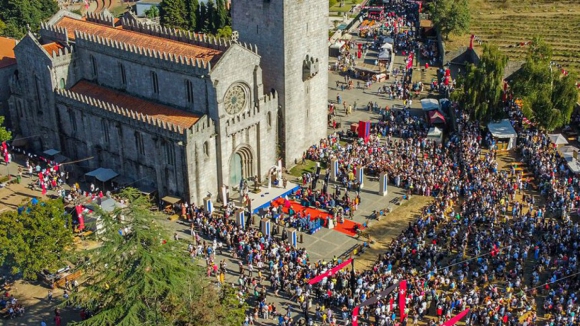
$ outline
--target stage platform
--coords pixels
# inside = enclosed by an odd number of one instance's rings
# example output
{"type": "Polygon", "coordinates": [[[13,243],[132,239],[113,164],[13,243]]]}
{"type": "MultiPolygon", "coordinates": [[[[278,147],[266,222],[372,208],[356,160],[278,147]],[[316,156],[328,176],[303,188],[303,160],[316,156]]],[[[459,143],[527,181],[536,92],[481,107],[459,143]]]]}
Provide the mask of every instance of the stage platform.
{"type": "MultiPolygon", "coordinates": [[[[269,207],[271,204],[271,202],[279,198],[284,197],[293,193],[300,189],[300,185],[289,181],[288,180],[286,189],[280,186],[280,187],[272,185],[269,190],[267,186],[260,186],[260,193],[255,193],[251,191],[248,194],[251,201],[252,214],[259,213],[260,209],[269,207]]],[[[234,201],[237,206],[241,206],[240,199],[238,198],[234,200],[234,201]]]]}

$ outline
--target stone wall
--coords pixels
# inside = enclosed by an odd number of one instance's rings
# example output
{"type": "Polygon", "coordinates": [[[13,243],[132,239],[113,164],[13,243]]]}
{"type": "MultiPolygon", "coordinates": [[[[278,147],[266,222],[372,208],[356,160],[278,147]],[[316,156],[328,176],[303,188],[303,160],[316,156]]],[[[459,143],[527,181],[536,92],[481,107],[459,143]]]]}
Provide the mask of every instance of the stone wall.
{"type": "Polygon", "coordinates": [[[9,115],[8,99],[10,96],[9,80],[13,77],[17,67],[17,65],[15,64],[1,68],[0,69],[0,115],[5,117],[5,123],[8,127],[12,125],[11,120],[10,113],[9,115]]]}
{"type": "Polygon", "coordinates": [[[277,130],[276,117],[278,109],[278,97],[274,94],[264,95],[262,83],[263,72],[260,66],[260,57],[250,50],[238,45],[233,45],[222,58],[218,64],[214,66],[210,76],[215,89],[216,111],[212,111],[210,115],[217,121],[217,133],[216,140],[219,144],[217,174],[220,178],[218,183],[233,186],[230,181],[230,162],[235,153],[246,148],[251,154],[251,160],[245,163],[252,167],[247,169],[244,177],[258,176],[262,178],[267,174],[267,170],[277,162],[277,130]],[[246,91],[246,105],[242,112],[232,115],[226,112],[224,98],[225,94],[232,85],[241,85],[246,91]]]}
{"type": "Polygon", "coordinates": [[[18,83],[12,85],[15,90],[10,100],[10,113],[16,132],[25,136],[31,137],[28,141],[37,149],[60,148],[60,140],[58,132],[53,89],[57,87],[58,76],[52,73],[53,63],[49,55],[29,32],[18,44],[15,48],[15,54],[18,62],[19,78],[18,83]],[[16,107],[17,102],[21,107],[16,107]]]}
{"type": "Polygon", "coordinates": [[[122,44],[111,43],[82,35],[78,35],[76,39],[76,51],[81,62],[85,63],[82,67],[82,77],[108,87],[119,89],[140,97],[152,99],[189,112],[204,114],[208,113],[209,101],[207,90],[208,85],[205,78],[209,73],[209,66],[200,61],[187,60],[182,62],[173,58],[152,57],[141,51],[124,47],[122,44]],[[186,81],[190,81],[193,87],[194,99],[193,103],[188,103],[186,81]],[[157,75],[158,87],[158,94],[153,91],[152,72],[157,75]],[[92,57],[97,64],[97,75],[93,75],[92,57]],[[123,83],[121,69],[125,70],[125,83],[123,83]]]}
{"type": "Polygon", "coordinates": [[[324,0],[290,0],[278,1],[260,0],[256,1],[246,0],[232,2],[232,12],[233,30],[238,31],[240,40],[253,44],[257,44],[258,52],[261,56],[261,66],[264,72],[264,90],[275,89],[279,95],[280,112],[279,129],[279,140],[284,150],[284,163],[287,167],[294,164],[294,160],[300,158],[304,150],[326,136],[327,125],[328,81],[326,70],[328,66],[328,2],[324,0]],[[303,73],[303,65],[307,55],[317,61],[320,72],[314,76],[305,80],[303,73]]]}

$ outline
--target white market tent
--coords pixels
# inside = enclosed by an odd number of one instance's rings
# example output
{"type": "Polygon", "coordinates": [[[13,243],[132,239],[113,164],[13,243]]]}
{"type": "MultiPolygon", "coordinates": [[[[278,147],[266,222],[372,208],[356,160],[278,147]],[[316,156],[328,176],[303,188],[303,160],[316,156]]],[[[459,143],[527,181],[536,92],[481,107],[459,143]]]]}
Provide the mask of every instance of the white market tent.
{"type": "Polygon", "coordinates": [[[515,130],[508,119],[505,119],[498,122],[493,122],[488,124],[488,128],[494,139],[499,142],[508,146],[500,147],[498,143],[498,149],[505,149],[509,150],[513,148],[516,144],[517,138],[517,134],[515,130]]]}
{"type": "Polygon", "coordinates": [[[443,134],[442,130],[436,127],[431,127],[428,132],[427,137],[427,139],[436,141],[437,143],[441,143],[442,141],[443,134]]]}
{"type": "Polygon", "coordinates": [[[439,109],[439,104],[438,100],[429,98],[427,99],[422,99],[421,101],[421,105],[423,110],[426,111],[436,110],[439,109]]]}
{"type": "Polygon", "coordinates": [[[568,142],[565,137],[561,134],[549,134],[548,136],[551,142],[552,143],[558,146],[568,144],[568,142]]]}
{"type": "Polygon", "coordinates": [[[99,168],[97,169],[92,171],[85,174],[87,176],[95,177],[98,180],[102,182],[106,182],[118,176],[118,172],[117,174],[113,169],[99,168]]]}
{"type": "Polygon", "coordinates": [[[392,53],[393,49],[393,45],[389,43],[386,43],[382,45],[381,48],[383,50],[390,50],[392,53]]]}
{"type": "Polygon", "coordinates": [[[580,151],[577,147],[571,146],[564,146],[560,148],[559,147],[559,151],[563,158],[564,157],[567,163],[568,168],[574,173],[580,173],[580,164],[577,159],[578,155],[579,150],[580,151]]]}

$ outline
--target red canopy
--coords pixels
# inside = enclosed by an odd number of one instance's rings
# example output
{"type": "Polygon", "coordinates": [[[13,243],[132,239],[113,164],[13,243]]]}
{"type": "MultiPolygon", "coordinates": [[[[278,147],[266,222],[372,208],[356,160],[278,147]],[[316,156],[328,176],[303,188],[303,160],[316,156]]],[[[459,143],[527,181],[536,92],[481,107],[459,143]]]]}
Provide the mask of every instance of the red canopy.
{"type": "Polygon", "coordinates": [[[445,124],[446,122],[444,117],[442,113],[437,110],[433,110],[428,112],[429,120],[430,124],[445,124]]]}

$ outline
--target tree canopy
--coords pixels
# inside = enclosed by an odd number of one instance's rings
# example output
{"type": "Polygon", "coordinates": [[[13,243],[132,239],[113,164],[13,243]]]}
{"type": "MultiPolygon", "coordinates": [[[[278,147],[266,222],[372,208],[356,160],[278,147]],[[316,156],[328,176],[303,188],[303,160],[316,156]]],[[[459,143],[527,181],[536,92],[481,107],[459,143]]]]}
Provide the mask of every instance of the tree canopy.
{"type": "Polygon", "coordinates": [[[160,5],[160,12],[161,24],[165,26],[215,35],[226,26],[231,25],[231,21],[230,13],[224,0],[209,0],[207,3],[196,0],[164,0],[160,5]]]}
{"type": "Polygon", "coordinates": [[[511,88],[515,96],[523,100],[523,113],[531,120],[537,123],[541,127],[549,131],[569,123],[578,95],[576,87],[576,75],[572,73],[564,75],[552,61],[552,48],[540,38],[535,37],[529,47],[526,61],[515,77],[511,88]]]}
{"type": "Polygon", "coordinates": [[[469,30],[471,18],[469,8],[468,0],[439,0],[430,3],[428,7],[431,19],[436,27],[438,28],[442,36],[447,40],[450,33],[453,33],[461,35],[469,30]]]}
{"type": "Polygon", "coordinates": [[[0,0],[0,35],[18,38],[22,37],[29,26],[31,30],[36,31],[40,27],[40,23],[55,14],[58,10],[58,5],[57,1],[51,0],[0,0]]]}
{"type": "Polygon", "coordinates": [[[4,125],[5,118],[4,116],[0,116],[0,142],[7,141],[12,139],[12,135],[11,131],[7,130],[5,126],[4,125]]]}
{"type": "Polygon", "coordinates": [[[65,214],[64,207],[60,200],[49,200],[34,204],[30,203],[24,206],[20,213],[16,211],[8,211],[0,215],[0,264],[4,263],[12,268],[14,274],[21,273],[25,279],[36,280],[38,272],[47,269],[52,272],[62,268],[65,264],[62,259],[73,242],[73,238],[71,216],[65,214]]]}
{"type": "Polygon", "coordinates": [[[130,204],[109,214],[102,213],[103,229],[103,245],[90,254],[90,265],[87,269],[84,289],[73,295],[69,300],[94,312],[94,316],[76,324],[83,325],[205,325],[241,325],[244,319],[246,306],[240,304],[231,289],[226,285],[219,288],[203,277],[203,272],[189,257],[184,243],[177,241],[166,241],[172,238],[149,210],[144,198],[135,189],[128,189],[122,195],[129,200],[130,204]]]}
{"type": "Polygon", "coordinates": [[[477,119],[483,122],[502,117],[502,109],[501,100],[503,81],[503,76],[508,58],[494,45],[484,45],[483,53],[477,65],[471,64],[468,65],[464,76],[459,79],[460,89],[453,93],[453,97],[457,101],[470,112],[472,119],[477,119]]]}

